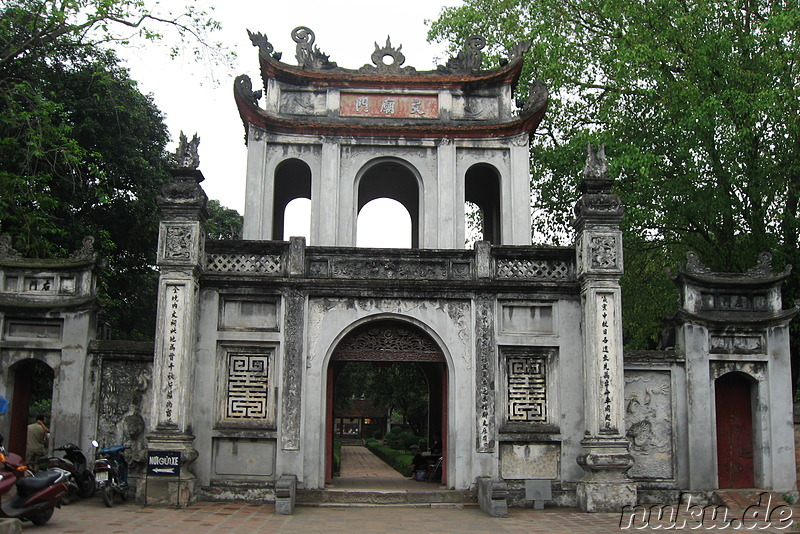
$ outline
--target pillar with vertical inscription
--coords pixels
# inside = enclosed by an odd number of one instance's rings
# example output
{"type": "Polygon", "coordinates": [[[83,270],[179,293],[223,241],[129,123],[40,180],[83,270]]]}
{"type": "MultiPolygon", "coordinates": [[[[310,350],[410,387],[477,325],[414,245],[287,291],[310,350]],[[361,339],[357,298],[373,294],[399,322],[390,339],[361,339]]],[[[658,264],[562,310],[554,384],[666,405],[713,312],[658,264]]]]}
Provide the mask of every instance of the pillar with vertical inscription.
{"type": "Polygon", "coordinates": [[[624,505],[636,505],[637,496],[636,485],[625,474],[634,461],[628,451],[629,443],[625,436],[623,404],[623,375],[621,309],[619,280],[623,272],[621,223],[623,210],[619,197],[611,193],[611,181],[608,176],[603,145],[595,153],[589,145],[583,181],[580,186],[581,196],[575,206],[577,239],[576,244],[578,276],[581,284],[584,357],[585,432],[581,443],[585,451],[576,459],[586,473],[577,485],[578,506],[583,510],[590,512],[613,512],[621,510],[624,505]]]}
{"type": "Polygon", "coordinates": [[[207,198],[199,183],[204,179],[197,167],[197,136],[190,142],[182,134],[177,156],[179,168],[172,171],[173,181],[164,186],[158,201],[162,214],[160,226],[157,261],[160,272],[153,380],[154,384],[154,400],[148,445],[150,451],[176,451],[181,453],[180,476],[141,479],[136,498],[144,504],[157,505],[184,506],[196,501],[196,480],[189,468],[198,455],[193,445],[194,437],[191,433],[191,390],[194,378],[196,333],[196,312],[198,304],[198,277],[203,255],[204,237],[202,224],[207,217],[205,209],[207,198]]]}

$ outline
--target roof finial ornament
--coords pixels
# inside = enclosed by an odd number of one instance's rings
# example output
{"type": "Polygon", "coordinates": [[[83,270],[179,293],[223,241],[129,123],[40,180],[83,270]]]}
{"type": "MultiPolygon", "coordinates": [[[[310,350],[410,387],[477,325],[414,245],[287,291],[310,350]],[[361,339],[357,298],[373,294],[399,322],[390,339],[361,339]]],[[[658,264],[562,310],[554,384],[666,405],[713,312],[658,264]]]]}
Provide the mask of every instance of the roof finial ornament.
{"type": "Polygon", "coordinates": [[[473,35],[466,40],[463,48],[455,58],[450,58],[444,66],[439,65],[437,70],[454,74],[468,74],[480,71],[482,63],[482,54],[481,50],[486,46],[486,39],[478,35],[473,35]]]}
{"type": "Polygon", "coordinates": [[[21,258],[21,254],[12,247],[12,240],[11,236],[7,234],[2,234],[4,235],[0,235],[0,258],[21,258]]]}
{"type": "Polygon", "coordinates": [[[313,70],[325,70],[337,68],[337,63],[329,61],[329,56],[325,54],[316,46],[314,46],[315,38],[315,33],[309,28],[304,26],[300,26],[291,31],[292,39],[297,43],[296,50],[296,56],[299,66],[313,70]]]}
{"type": "Polygon", "coordinates": [[[279,61],[283,55],[279,52],[275,52],[272,44],[268,40],[267,36],[261,33],[253,33],[248,28],[247,32],[252,44],[259,48],[259,53],[263,58],[268,59],[270,56],[279,61]]]}
{"type": "Polygon", "coordinates": [[[608,180],[608,165],[605,154],[605,148],[604,144],[599,144],[596,153],[593,149],[590,142],[587,147],[587,156],[584,171],[585,180],[608,180]]]}
{"type": "Polygon", "coordinates": [[[190,169],[194,170],[198,168],[199,164],[198,146],[200,141],[198,135],[195,133],[191,141],[188,141],[182,130],[179,137],[179,144],[175,154],[175,158],[178,168],[183,169],[190,169]]]}

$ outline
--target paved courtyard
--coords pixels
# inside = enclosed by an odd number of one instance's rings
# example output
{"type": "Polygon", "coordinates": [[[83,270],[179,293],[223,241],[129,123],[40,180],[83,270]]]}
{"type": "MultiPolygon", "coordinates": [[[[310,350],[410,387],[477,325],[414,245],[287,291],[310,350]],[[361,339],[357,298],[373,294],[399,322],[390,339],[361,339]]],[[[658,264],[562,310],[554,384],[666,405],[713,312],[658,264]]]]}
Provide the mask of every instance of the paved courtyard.
{"type": "MultiPolygon", "coordinates": [[[[707,530],[714,532],[787,532],[800,533],[800,506],[782,509],[766,506],[731,511],[727,518],[730,528],[719,528],[725,521],[711,518],[707,510],[702,522],[698,521],[703,510],[699,508],[688,510],[682,508],[678,516],[670,519],[668,512],[660,522],[653,511],[648,524],[643,523],[641,509],[637,515],[616,513],[586,514],[573,509],[548,509],[543,511],[512,509],[510,518],[490,518],[476,506],[454,508],[445,506],[403,507],[386,506],[356,507],[297,507],[293,516],[276,516],[272,504],[202,502],[183,509],[144,507],[131,503],[119,503],[113,508],[107,509],[98,497],[76,502],[57,510],[49,523],[41,528],[26,524],[25,531],[36,532],[125,534],[130,533],[155,534],[223,532],[268,533],[438,533],[595,534],[630,532],[663,532],[686,533],[707,530]]],[[[347,447],[343,453],[342,478],[334,480],[334,486],[402,490],[413,490],[428,485],[407,480],[362,447],[347,447]]]]}

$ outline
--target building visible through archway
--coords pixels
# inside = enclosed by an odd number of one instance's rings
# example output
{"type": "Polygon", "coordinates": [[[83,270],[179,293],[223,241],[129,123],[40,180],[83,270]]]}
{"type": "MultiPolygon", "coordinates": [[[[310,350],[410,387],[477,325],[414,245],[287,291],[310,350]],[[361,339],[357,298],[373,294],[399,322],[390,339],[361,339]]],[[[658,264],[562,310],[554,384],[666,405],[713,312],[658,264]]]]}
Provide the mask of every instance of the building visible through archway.
{"type": "Polygon", "coordinates": [[[443,483],[446,483],[446,443],[448,438],[447,425],[447,369],[446,360],[441,350],[427,334],[414,325],[396,320],[382,319],[365,323],[347,334],[337,345],[330,360],[328,368],[328,392],[326,404],[327,419],[326,424],[326,481],[332,481],[332,453],[334,429],[334,409],[335,387],[339,373],[348,362],[367,362],[381,366],[403,363],[412,363],[417,365],[425,377],[428,389],[428,423],[425,437],[430,445],[441,441],[443,483]]]}

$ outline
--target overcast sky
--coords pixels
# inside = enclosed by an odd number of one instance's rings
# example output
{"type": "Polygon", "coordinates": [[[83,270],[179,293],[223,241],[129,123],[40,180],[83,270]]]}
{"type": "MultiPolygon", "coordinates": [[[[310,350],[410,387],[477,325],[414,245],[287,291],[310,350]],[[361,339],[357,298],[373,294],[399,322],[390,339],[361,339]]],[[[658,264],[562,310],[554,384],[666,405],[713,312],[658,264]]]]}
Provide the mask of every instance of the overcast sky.
{"type": "MultiPolygon", "coordinates": [[[[156,104],[164,114],[173,141],[170,148],[174,149],[181,129],[190,137],[196,132],[199,136],[200,167],[205,177],[204,188],[209,197],[244,213],[246,151],[243,139],[244,129],[233,99],[233,79],[240,74],[248,74],[253,81],[254,89],[262,88],[258,67],[258,51],[249,41],[247,29],[265,34],[278,52],[283,52],[283,62],[295,65],[295,46],[290,33],[297,26],[308,26],[315,32],[318,47],[341,67],[356,69],[371,62],[370,57],[377,43],[384,46],[388,35],[395,47],[401,46],[406,59],[405,65],[422,70],[432,69],[446,57],[444,45],[427,43],[428,20],[435,20],[444,6],[460,5],[460,0],[360,0],[339,2],[332,0],[276,1],[272,0],[207,0],[194,3],[199,7],[214,6],[213,16],[222,23],[223,28],[216,38],[239,56],[229,68],[194,61],[190,54],[170,61],[167,47],[155,45],[121,50],[120,54],[126,61],[142,92],[153,94],[156,104]]],[[[162,5],[181,6],[185,0],[163,0],[162,5]]]]}

